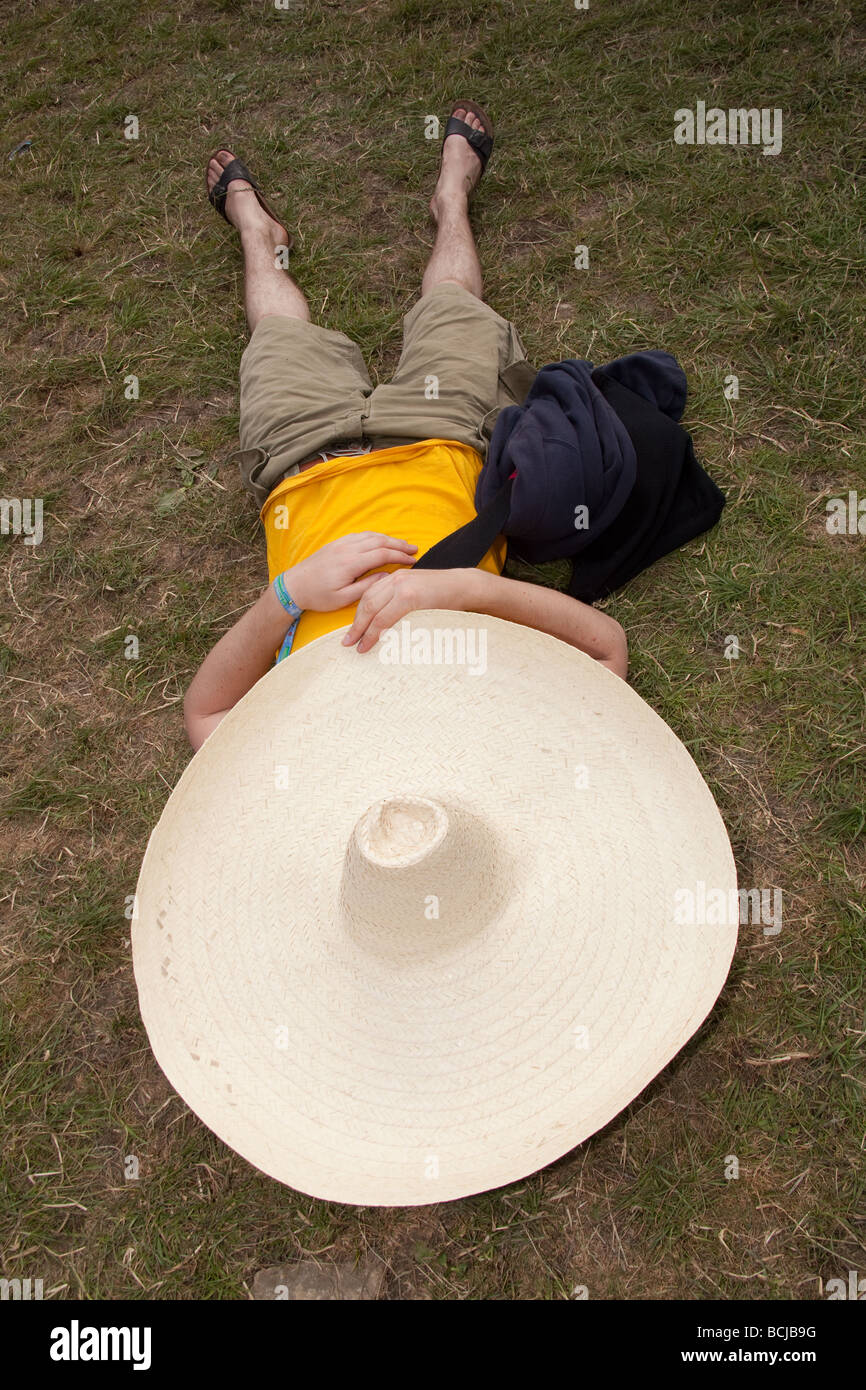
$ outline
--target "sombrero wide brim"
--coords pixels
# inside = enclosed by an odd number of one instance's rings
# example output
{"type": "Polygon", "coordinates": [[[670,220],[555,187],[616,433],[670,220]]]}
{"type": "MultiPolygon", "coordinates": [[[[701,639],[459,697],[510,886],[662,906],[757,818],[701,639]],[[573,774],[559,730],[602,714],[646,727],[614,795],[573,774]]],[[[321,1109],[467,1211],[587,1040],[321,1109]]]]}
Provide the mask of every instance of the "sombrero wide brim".
{"type": "Polygon", "coordinates": [[[457,1198],[514,1181],[552,1162],[606,1124],[652,1080],[706,1018],[724,983],[736,942],[736,921],[712,925],[677,909],[685,894],[736,893],[735,867],[723,821],[696,765],[672,731],[626,683],[588,657],[546,634],[475,613],[416,612],[373,652],[361,655],[329,633],[275,666],[223,720],[183,773],[149,841],[136,892],[132,947],[142,1015],[157,1060],[183,1099],[219,1137],[263,1172],[315,1197],[362,1205],[412,1205],[457,1198]]]}

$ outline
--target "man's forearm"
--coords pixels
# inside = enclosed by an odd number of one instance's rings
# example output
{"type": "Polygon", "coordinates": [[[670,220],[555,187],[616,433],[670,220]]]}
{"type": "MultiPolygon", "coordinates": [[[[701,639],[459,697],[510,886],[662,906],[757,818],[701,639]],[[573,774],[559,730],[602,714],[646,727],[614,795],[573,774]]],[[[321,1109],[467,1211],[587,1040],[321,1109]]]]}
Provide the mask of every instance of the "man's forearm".
{"type": "Polygon", "coordinates": [[[627,642],[622,626],[609,616],[570,596],[546,587],[515,580],[478,569],[460,572],[465,578],[464,599],[460,606],[465,610],[482,612],[546,632],[580,649],[625,679],[628,671],[627,642]]]}
{"type": "Polygon", "coordinates": [[[203,723],[211,724],[213,717],[233,707],[269,669],[292,621],[269,584],[256,602],[220,639],[205,659],[188,688],[184,703],[185,722],[191,740],[196,748],[210,730],[209,726],[202,732],[203,723]]]}

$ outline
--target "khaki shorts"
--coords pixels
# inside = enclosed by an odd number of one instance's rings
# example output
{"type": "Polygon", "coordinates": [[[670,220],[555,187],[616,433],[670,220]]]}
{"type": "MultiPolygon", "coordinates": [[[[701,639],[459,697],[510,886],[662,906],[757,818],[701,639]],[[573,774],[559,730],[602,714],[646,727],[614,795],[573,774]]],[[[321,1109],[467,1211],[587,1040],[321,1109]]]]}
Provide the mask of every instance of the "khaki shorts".
{"type": "Polygon", "coordinates": [[[357,443],[383,448],[430,438],[454,440],[475,447],[484,458],[497,413],[506,405],[521,403],[534,375],[514,326],[461,286],[452,283],[439,285],[415,304],[403,320],[403,349],[392,381],[373,387],[357,344],[342,333],[305,321],[282,316],[267,316],[258,322],[240,363],[240,467],[243,483],[261,506],[279,481],[321,450],[357,443]]]}

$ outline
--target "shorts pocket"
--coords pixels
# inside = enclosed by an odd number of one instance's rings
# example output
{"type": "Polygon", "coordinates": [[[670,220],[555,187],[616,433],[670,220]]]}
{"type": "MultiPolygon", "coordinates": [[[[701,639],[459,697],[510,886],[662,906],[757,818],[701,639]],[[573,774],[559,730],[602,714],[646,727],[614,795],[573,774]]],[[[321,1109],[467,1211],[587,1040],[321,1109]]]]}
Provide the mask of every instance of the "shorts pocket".
{"type": "Polygon", "coordinates": [[[498,397],[496,406],[485,414],[481,423],[479,433],[486,446],[491,439],[499,413],[504,408],[523,405],[538,372],[527,359],[518,334],[513,325],[509,325],[510,335],[508,360],[506,365],[500,367],[498,378],[498,397]]]}
{"type": "Polygon", "coordinates": [[[260,478],[270,462],[270,455],[263,447],[255,447],[236,451],[230,455],[230,459],[237,459],[243,486],[252,493],[260,507],[264,504],[271,489],[260,478]]]}
{"type": "Polygon", "coordinates": [[[509,323],[509,338],[505,364],[499,370],[500,395],[506,397],[499,404],[517,404],[522,405],[537,374],[536,370],[527,359],[524,347],[517,331],[513,324],[509,323]]]}

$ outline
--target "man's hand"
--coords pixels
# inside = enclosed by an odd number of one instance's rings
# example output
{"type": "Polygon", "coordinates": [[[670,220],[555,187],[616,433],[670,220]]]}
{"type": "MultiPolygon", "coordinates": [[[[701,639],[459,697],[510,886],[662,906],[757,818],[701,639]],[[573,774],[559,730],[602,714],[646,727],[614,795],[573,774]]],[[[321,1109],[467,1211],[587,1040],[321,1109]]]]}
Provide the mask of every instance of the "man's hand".
{"type": "Polygon", "coordinates": [[[623,628],[612,617],[563,593],[538,585],[525,583],[476,568],[460,569],[400,571],[375,578],[359,603],[354,621],[342,640],[345,646],[357,645],[358,652],[369,652],[380,635],[415,609],[447,609],[491,615],[546,632],[586,653],[625,680],[628,672],[628,646],[623,628]]]}
{"type": "Polygon", "coordinates": [[[322,612],[333,611],[356,603],[372,585],[385,576],[367,572],[389,564],[412,565],[418,546],[382,533],[367,531],[347,535],[323,546],[307,558],[284,572],[285,584],[292,599],[301,609],[322,612]]]}
{"type": "Polygon", "coordinates": [[[470,592],[472,577],[477,571],[460,569],[430,570],[421,569],[373,576],[373,582],[364,594],[357,608],[354,621],[342,640],[344,646],[357,645],[358,652],[367,652],[374,646],[382,632],[391,627],[409,613],[421,609],[464,609],[470,592]]]}

